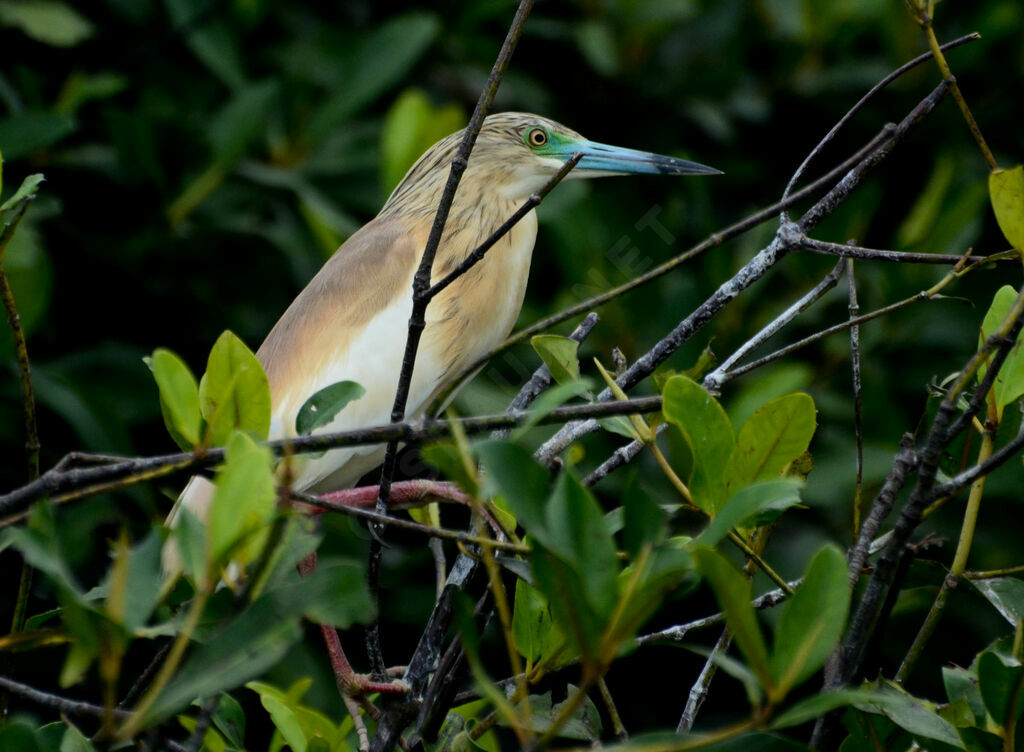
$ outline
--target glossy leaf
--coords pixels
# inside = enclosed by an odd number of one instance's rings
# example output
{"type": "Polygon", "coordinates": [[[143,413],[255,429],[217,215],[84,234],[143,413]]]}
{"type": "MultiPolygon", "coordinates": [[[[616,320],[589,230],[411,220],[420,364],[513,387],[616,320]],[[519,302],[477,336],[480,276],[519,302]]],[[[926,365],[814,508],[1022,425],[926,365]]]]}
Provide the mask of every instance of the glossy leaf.
{"type": "Polygon", "coordinates": [[[1020,620],[1024,620],[1024,582],[1014,577],[994,577],[996,578],[974,579],[967,580],[973,587],[984,596],[1009,624],[1015,627],[1020,620]]]}
{"type": "Polygon", "coordinates": [[[846,559],[838,548],[830,545],[821,549],[809,563],[802,583],[785,603],[775,635],[771,664],[773,681],[781,695],[804,681],[822,666],[843,633],[849,606],[850,595],[848,587],[846,559]]]}
{"type": "Polygon", "coordinates": [[[774,479],[783,474],[789,464],[806,452],[816,428],[816,413],[813,400],[808,394],[792,393],[772,400],[761,407],[746,421],[739,431],[726,473],[727,491],[734,491],[758,480],[774,479]]]}
{"type": "Polygon", "coordinates": [[[579,342],[569,338],[556,335],[541,334],[531,338],[531,345],[546,365],[556,383],[565,384],[578,380],[580,376],[580,368],[578,356],[579,342]]]}
{"type": "Polygon", "coordinates": [[[751,582],[729,560],[712,548],[700,547],[694,550],[693,555],[701,572],[711,585],[719,605],[725,615],[727,624],[745,658],[765,689],[771,693],[773,686],[773,677],[769,662],[768,651],[751,602],[751,582]]]}
{"type": "Polygon", "coordinates": [[[156,381],[159,390],[161,410],[166,428],[179,447],[189,452],[199,444],[202,421],[198,386],[193,375],[185,363],[175,353],[159,347],[146,361],[156,381]]]}
{"type": "Polygon", "coordinates": [[[262,366],[248,347],[232,332],[224,331],[211,349],[207,364],[207,368],[200,385],[200,404],[203,417],[207,423],[206,440],[209,445],[222,447],[236,429],[244,431],[257,440],[265,440],[269,432],[271,402],[268,380],[262,366]]]}
{"type": "Polygon", "coordinates": [[[667,381],[663,391],[663,410],[666,420],[679,428],[693,453],[694,468],[689,485],[695,504],[713,517],[726,501],[725,473],[734,445],[733,429],[729,419],[719,403],[697,383],[683,375],[677,375],[667,381]]]}
{"type": "Polygon", "coordinates": [[[937,741],[962,750],[964,746],[954,727],[937,713],[933,706],[897,688],[891,684],[885,684],[877,690],[877,695],[868,702],[857,704],[859,708],[866,711],[880,713],[884,715],[900,727],[914,735],[937,741]]]}
{"type": "Polygon", "coordinates": [[[1012,247],[1024,252],[1024,166],[1018,165],[1009,169],[996,169],[989,174],[989,190],[992,206],[1000,228],[1012,247]]]}
{"type": "Polygon", "coordinates": [[[329,425],[341,410],[351,402],[360,399],[365,393],[365,388],[356,382],[348,380],[344,380],[330,385],[318,391],[305,401],[298,413],[296,419],[296,431],[298,435],[303,436],[311,434],[316,429],[329,425]]]}

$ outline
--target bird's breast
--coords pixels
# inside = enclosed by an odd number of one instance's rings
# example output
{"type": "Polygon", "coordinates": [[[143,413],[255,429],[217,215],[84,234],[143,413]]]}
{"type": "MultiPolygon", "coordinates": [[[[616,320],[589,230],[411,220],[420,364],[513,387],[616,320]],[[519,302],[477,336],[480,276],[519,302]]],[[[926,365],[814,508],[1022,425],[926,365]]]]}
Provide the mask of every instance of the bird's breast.
{"type": "MultiPolygon", "coordinates": [[[[427,310],[427,328],[424,334],[425,343],[445,365],[446,374],[455,375],[504,340],[516,322],[523,303],[537,228],[536,214],[531,211],[487,252],[486,256],[433,301],[427,310]]],[[[434,282],[442,278],[491,234],[517,207],[512,206],[503,214],[504,207],[493,209],[493,221],[481,223],[480,232],[468,233],[456,231],[439,250],[438,262],[435,266],[434,282]]]]}

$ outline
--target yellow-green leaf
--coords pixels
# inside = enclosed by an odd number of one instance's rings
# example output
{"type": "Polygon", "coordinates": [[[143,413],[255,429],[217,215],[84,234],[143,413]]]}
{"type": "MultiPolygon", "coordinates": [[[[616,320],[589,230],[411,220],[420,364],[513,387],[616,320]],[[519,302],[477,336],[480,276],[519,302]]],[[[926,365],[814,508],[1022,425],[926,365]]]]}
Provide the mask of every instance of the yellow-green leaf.
{"type": "Polygon", "coordinates": [[[200,384],[200,397],[202,414],[207,423],[206,443],[215,446],[222,446],[236,429],[245,431],[262,441],[268,436],[270,417],[270,394],[268,381],[262,366],[245,344],[230,331],[225,331],[214,345],[209,356],[206,372],[200,384]]]}
{"type": "Polygon", "coordinates": [[[1019,165],[1010,169],[996,169],[989,174],[989,191],[993,209],[1002,232],[1013,247],[1024,252],[1024,166],[1019,165]]]}
{"type": "Polygon", "coordinates": [[[275,514],[275,487],[272,469],[272,457],[269,450],[256,444],[246,432],[236,431],[231,436],[226,448],[226,462],[217,473],[216,487],[207,522],[207,561],[215,569],[226,564],[229,557],[243,566],[257,555],[265,538],[267,526],[275,514]]]}
{"type": "Polygon", "coordinates": [[[201,431],[201,420],[198,389],[194,376],[184,362],[170,350],[159,348],[145,361],[151,370],[159,390],[161,410],[166,428],[174,440],[183,450],[191,450],[199,443],[201,431]]]}

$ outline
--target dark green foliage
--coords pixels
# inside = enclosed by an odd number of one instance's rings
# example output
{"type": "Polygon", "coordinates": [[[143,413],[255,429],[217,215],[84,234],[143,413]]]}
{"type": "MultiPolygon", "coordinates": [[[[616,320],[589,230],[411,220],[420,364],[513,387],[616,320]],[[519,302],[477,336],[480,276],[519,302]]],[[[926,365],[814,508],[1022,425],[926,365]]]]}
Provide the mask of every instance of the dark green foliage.
{"type": "MultiPolygon", "coordinates": [[[[13,288],[32,361],[44,471],[72,449],[133,456],[228,446],[208,526],[184,512],[172,534],[156,529],[186,480],[177,476],[57,504],[42,503],[0,538],[4,624],[12,618],[21,557],[36,567],[25,632],[4,638],[1,672],[54,693],[101,703],[122,698],[156,651],[197,616],[191,642],[172,678],[150,698],[142,716],[178,741],[192,731],[208,698],[216,698],[206,749],[355,749],[356,739],[317,644],[300,627],[308,617],[346,628],[374,614],[361,567],[363,528],[325,522],[321,567],[301,581],[294,566],[321,541],[276,502],[274,462],[261,446],[270,418],[268,383],[252,352],[323,260],[374,213],[423,148],[465,124],[513,11],[496,2],[295,4],[248,0],[117,0],[88,4],[0,0],[0,232],[38,194],[0,258],[13,288]],[[165,538],[179,553],[184,577],[165,577],[159,556],[165,538]]],[[[499,617],[482,631],[468,601],[455,607],[480,703],[471,713],[449,715],[434,750],[516,748],[516,721],[541,734],[585,686],[561,733],[585,745],[598,736],[607,749],[670,749],[693,738],[642,732],[674,726],[699,666],[688,652],[633,647],[635,635],[724,611],[736,647],[715,664],[744,684],[749,708],[730,677],[718,678],[697,725],[705,731],[756,717],[758,727],[707,749],[802,750],[808,724],[830,710],[843,714],[839,749],[1004,749],[1023,709],[1020,636],[1024,589],[1014,573],[960,585],[904,692],[886,682],[816,695],[822,664],[845,628],[850,596],[841,544],[849,542],[855,467],[848,338],[835,335],[709,394],[699,385],[703,374],[819,280],[833,260],[795,252],[706,326],[665,366],[665,412],[646,419],[672,423],[657,444],[701,511],[693,511],[647,452],[591,490],[579,481],[638,428],[626,417],[601,419],[605,431],[571,447],[554,475],[530,457],[541,431],[531,422],[508,442],[437,443],[423,457],[511,529],[517,521],[531,554],[499,557],[511,611],[511,643],[530,670],[552,675],[516,706],[495,682],[511,673],[499,617]],[[764,617],[749,601],[775,586],[741,571],[730,533],[754,547],[778,524],[762,555],[787,581],[804,575],[792,599],[764,617]],[[594,680],[611,665],[608,682],[632,739],[618,746],[594,680]],[[472,729],[497,707],[500,728],[477,738],[472,729]]],[[[877,79],[926,47],[903,2],[609,2],[538,4],[497,98],[496,109],[537,111],[599,140],[697,159],[726,172],[718,179],[566,182],[545,201],[522,325],[626,281],[775,198],[808,150],[877,79]]],[[[983,254],[1019,245],[1019,167],[990,177],[950,99],[813,236],[827,241],[922,252],[983,254]]],[[[922,303],[862,325],[865,505],[878,490],[904,431],[926,435],[948,380],[1009,310],[1019,287],[1019,269],[976,270],[943,291],[948,299],[922,303]]],[[[617,346],[632,363],[772,237],[766,225],[601,308],[601,322],[581,347],[553,331],[496,359],[455,401],[461,414],[499,412],[541,359],[559,384],[534,403],[537,418],[557,404],[591,399],[597,374],[588,364],[617,346]]],[[[1019,0],[939,4],[935,28],[943,40],[977,29],[983,38],[948,54],[962,88],[998,159],[1009,168],[1023,156],[1019,0]]],[[[387,659],[402,663],[411,654],[435,595],[423,539],[387,533],[380,607],[387,659]]],[[[1016,458],[988,480],[970,567],[989,569],[1019,565],[1021,463],[1016,458]]],[[[954,546],[918,549],[932,567],[922,581],[914,564],[865,675],[892,676],[932,602],[954,546]]],[[[0,733],[2,751],[86,752],[101,719],[72,717],[14,696],[0,733]]],[[[810,168],[815,176],[909,110],[940,78],[925,64],[871,102],[810,168]]],[[[0,495],[25,482],[23,419],[12,339],[0,325],[0,495]]],[[[861,313],[931,287],[946,272],[930,265],[857,263],[861,313]]],[[[1022,367],[1017,346],[996,383],[997,448],[1019,432],[1022,367]]],[[[844,283],[754,355],[842,321],[849,315],[844,283]]],[[[295,428],[302,435],[327,425],[362,388],[342,381],[309,398],[295,428]]],[[[955,541],[964,505],[956,499],[928,520],[932,540],[955,541]]],[[[943,451],[941,470],[950,477],[974,461],[979,437],[971,435],[943,451]]],[[[344,637],[358,669],[365,668],[357,629],[344,637]]],[[[706,655],[715,638],[703,631],[685,637],[706,655]]]]}

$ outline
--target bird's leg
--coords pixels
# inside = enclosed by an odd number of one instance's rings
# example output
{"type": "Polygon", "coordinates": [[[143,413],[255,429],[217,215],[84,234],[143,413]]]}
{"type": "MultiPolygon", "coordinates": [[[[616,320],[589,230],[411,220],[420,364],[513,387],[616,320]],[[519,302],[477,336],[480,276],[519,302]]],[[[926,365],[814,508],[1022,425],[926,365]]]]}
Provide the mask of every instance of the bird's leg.
{"type": "MultiPolygon", "coordinates": [[[[455,483],[425,479],[403,480],[392,484],[388,502],[395,505],[417,501],[432,497],[468,504],[469,498],[455,483]]],[[[321,499],[348,506],[362,507],[375,505],[379,493],[379,486],[374,485],[346,489],[318,494],[321,499]]]]}
{"type": "MultiPolygon", "coordinates": [[[[332,665],[339,690],[348,708],[350,699],[362,697],[369,693],[377,692],[387,694],[403,694],[409,691],[408,684],[398,678],[388,682],[374,681],[370,675],[356,673],[349,662],[342,647],[339,635],[334,627],[322,624],[320,626],[332,665]]],[[[305,557],[298,565],[300,574],[304,577],[309,575],[316,568],[317,556],[315,551],[305,557]]],[[[394,667],[387,670],[389,675],[400,676],[405,673],[405,667],[394,667]]],[[[357,714],[353,717],[358,721],[357,714]]]]}

